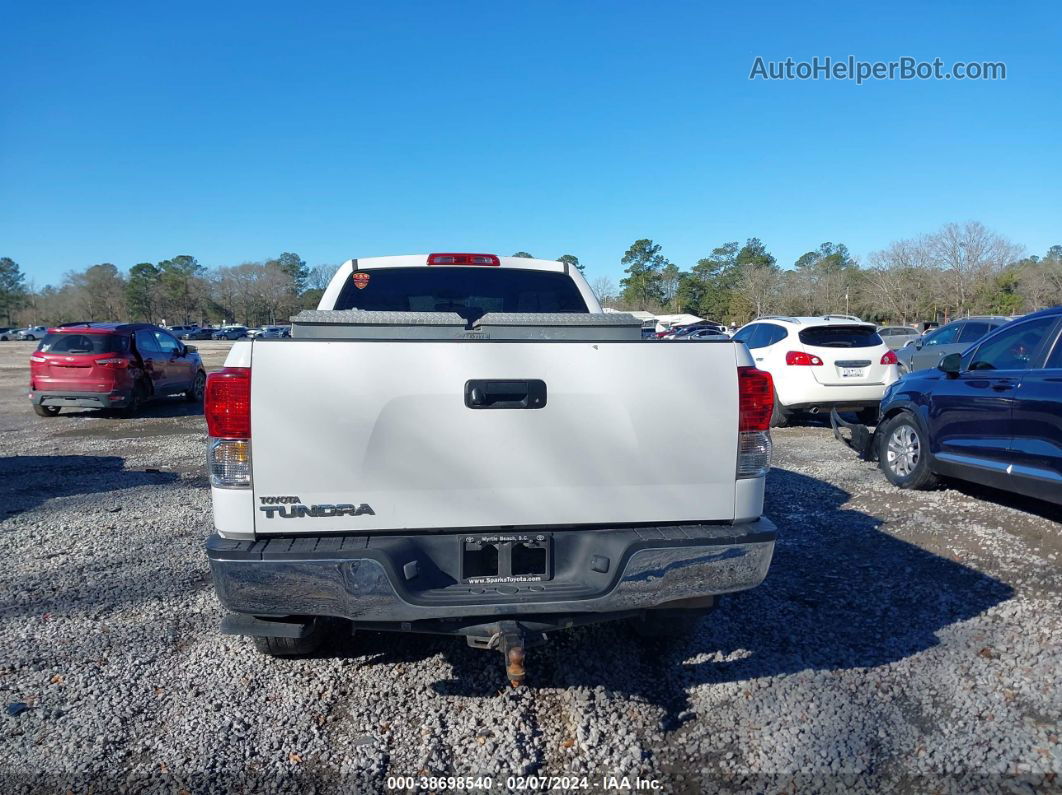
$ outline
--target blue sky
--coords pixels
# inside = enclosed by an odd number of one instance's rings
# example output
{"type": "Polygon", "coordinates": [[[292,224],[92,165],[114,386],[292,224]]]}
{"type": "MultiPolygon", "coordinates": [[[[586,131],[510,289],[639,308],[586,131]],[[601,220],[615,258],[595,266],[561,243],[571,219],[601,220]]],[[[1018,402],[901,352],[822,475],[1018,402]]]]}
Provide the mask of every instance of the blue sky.
{"type": "Polygon", "coordinates": [[[979,220],[1038,254],[1062,239],[1062,83],[1058,58],[1062,5],[1045,4],[750,4],[744,9],[696,3],[246,3],[7,3],[0,14],[0,256],[13,256],[37,285],[58,281],[64,272],[107,260],[123,268],[188,252],[208,266],[234,264],[294,250],[314,265],[360,256],[445,250],[578,255],[592,276],[622,276],[619,259],[633,239],[651,237],[684,268],[722,242],[760,236],[783,265],[826,240],[845,243],[860,258],[896,239],[934,230],[947,221],[979,220]],[[748,80],[753,60],[851,55],[863,60],[922,59],[1005,61],[1006,81],[770,82],[748,80]]]}

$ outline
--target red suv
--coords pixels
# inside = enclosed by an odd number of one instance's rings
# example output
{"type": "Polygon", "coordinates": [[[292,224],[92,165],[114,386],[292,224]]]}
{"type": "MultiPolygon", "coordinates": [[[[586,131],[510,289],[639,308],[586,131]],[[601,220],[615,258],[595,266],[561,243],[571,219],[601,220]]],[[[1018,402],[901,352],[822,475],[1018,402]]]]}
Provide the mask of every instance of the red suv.
{"type": "Polygon", "coordinates": [[[166,330],[153,325],[138,323],[79,323],[50,328],[31,357],[30,398],[36,413],[41,416],[56,416],[62,407],[83,407],[122,410],[128,417],[136,412],[143,401],[158,397],[180,395],[193,402],[202,401],[206,374],[195,346],[185,345],[166,330]]]}

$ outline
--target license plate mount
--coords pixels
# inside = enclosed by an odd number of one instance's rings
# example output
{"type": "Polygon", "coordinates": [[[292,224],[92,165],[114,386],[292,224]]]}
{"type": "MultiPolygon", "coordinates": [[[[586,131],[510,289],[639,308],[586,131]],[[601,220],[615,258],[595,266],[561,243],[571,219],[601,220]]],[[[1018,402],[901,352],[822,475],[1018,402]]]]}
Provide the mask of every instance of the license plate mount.
{"type": "Polygon", "coordinates": [[[841,368],[841,377],[863,377],[863,368],[855,367],[845,367],[841,368]]]}
{"type": "Polygon", "coordinates": [[[460,575],[463,583],[471,584],[514,583],[512,584],[543,582],[552,578],[552,535],[547,533],[499,532],[482,534],[467,534],[459,536],[461,570],[460,575]]]}

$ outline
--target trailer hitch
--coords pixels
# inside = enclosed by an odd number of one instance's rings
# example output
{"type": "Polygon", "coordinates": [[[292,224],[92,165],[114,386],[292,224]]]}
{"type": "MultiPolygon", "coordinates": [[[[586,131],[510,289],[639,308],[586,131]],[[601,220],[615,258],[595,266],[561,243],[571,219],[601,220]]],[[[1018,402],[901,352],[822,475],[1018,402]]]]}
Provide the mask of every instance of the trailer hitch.
{"type": "Polygon", "coordinates": [[[468,645],[474,648],[499,650],[502,654],[507,678],[513,688],[523,686],[526,676],[526,648],[543,644],[547,641],[543,632],[528,632],[516,621],[503,621],[492,624],[469,627],[466,631],[466,638],[468,645]]]}

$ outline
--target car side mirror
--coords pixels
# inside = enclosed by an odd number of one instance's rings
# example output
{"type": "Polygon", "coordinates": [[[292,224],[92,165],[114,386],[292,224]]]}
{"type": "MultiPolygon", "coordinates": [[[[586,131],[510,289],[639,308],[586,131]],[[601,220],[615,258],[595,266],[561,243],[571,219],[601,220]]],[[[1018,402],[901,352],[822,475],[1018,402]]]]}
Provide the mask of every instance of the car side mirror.
{"type": "Polygon", "coordinates": [[[938,364],[938,369],[946,374],[950,379],[958,376],[961,370],[961,353],[950,353],[943,357],[938,364]]]}
{"type": "Polygon", "coordinates": [[[185,355],[197,352],[197,347],[193,345],[184,345],[183,352],[185,355]]]}

